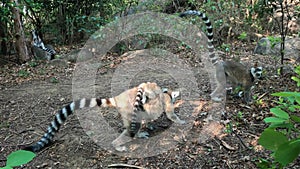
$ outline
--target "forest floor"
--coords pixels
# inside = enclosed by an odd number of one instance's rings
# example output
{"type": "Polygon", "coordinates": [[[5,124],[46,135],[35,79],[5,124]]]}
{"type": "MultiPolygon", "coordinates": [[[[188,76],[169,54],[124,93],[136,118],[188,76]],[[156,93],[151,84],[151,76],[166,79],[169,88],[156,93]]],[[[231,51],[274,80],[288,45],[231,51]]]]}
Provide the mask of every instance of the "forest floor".
{"type": "MultiPolygon", "coordinates": [[[[184,107],[179,105],[176,111],[180,117],[189,119],[186,126],[182,128],[183,132],[173,137],[176,143],[171,148],[163,150],[152,156],[146,156],[152,153],[154,144],[150,139],[143,142],[144,154],[137,154],[141,158],[115,153],[95,142],[90,136],[91,132],[86,130],[77,115],[92,112],[92,110],[79,111],[69,118],[54,139],[54,143],[42,151],[29,163],[19,168],[42,168],[69,169],[106,168],[114,164],[125,164],[143,168],[202,168],[206,169],[217,168],[258,168],[257,163],[262,159],[270,160],[270,152],[262,148],[258,143],[258,139],[261,133],[267,126],[262,119],[271,115],[269,109],[276,106],[275,99],[270,93],[282,91],[296,91],[296,85],[291,79],[294,71],[288,71],[281,76],[277,76],[277,68],[273,57],[267,56],[253,55],[246,51],[239,56],[246,65],[253,61],[264,67],[263,79],[257,82],[252,92],[256,99],[251,105],[245,105],[240,98],[235,98],[228,96],[224,107],[226,111],[225,116],[220,119],[219,123],[210,125],[206,120],[214,106],[210,99],[209,94],[211,90],[208,77],[205,73],[204,62],[195,62],[192,51],[182,51],[174,53],[191,67],[197,82],[197,90],[190,89],[198,94],[195,98],[189,99],[190,107],[184,107]]],[[[72,101],[74,96],[73,75],[75,67],[71,62],[65,67],[54,66],[45,61],[33,61],[23,65],[8,64],[0,66],[0,166],[4,166],[8,154],[25,146],[38,141],[52,119],[56,111],[72,101]]],[[[115,73],[121,62],[131,60],[126,56],[107,55],[99,60],[104,65],[97,69],[95,84],[97,96],[108,97],[121,91],[112,91],[112,84],[124,85],[115,73]]],[[[149,69],[149,71],[141,71],[129,80],[131,87],[145,81],[154,81],[162,86],[172,88],[182,87],[181,83],[165,72],[149,69]]],[[[107,115],[106,118],[112,127],[121,133],[121,120],[116,116],[107,115]]],[[[173,124],[163,117],[159,124],[161,130],[169,130],[173,124]]],[[[300,168],[300,158],[286,168],[300,168]]],[[[114,110],[100,108],[100,112],[105,114],[114,110]]],[[[188,84],[189,77],[182,78],[188,84]]],[[[164,132],[160,131],[154,134],[158,135],[164,132]]],[[[183,95],[179,101],[184,102],[183,95]]],[[[129,86],[120,86],[121,89],[129,86]]],[[[132,141],[138,142],[139,138],[132,141]]],[[[159,57],[156,63],[160,63],[159,57]]]]}

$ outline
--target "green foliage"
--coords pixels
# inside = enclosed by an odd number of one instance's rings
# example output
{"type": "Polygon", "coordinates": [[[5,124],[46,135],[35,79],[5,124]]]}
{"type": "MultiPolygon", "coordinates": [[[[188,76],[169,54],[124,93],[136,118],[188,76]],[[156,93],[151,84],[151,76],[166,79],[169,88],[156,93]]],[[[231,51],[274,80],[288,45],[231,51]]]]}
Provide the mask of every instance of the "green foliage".
{"type": "Polygon", "coordinates": [[[230,51],[230,49],[231,45],[229,44],[228,44],[223,43],[221,46],[221,49],[225,51],[227,53],[231,52],[230,51]]]}
{"type": "Polygon", "coordinates": [[[192,49],[192,47],[183,42],[181,42],[180,45],[181,46],[186,48],[187,49],[192,49]]]}
{"type": "Polygon", "coordinates": [[[263,169],[276,169],[279,167],[276,167],[276,164],[272,163],[268,160],[266,159],[260,158],[259,161],[258,165],[257,163],[258,168],[263,169]]]}
{"type": "Polygon", "coordinates": [[[30,67],[34,67],[38,66],[38,63],[34,61],[31,61],[28,63],[30,67]]]}
{"type": "Polygon", "coordinates": [[[244,117],[243,112],[239,111],[237,115],[237,116],[239,119],[243,119],[244,117]]]}
{"type": "Polygon", "coordinates": [[[18,72],[18,76],[21,77],[25,78],[28,77],[29,77],[30,73],[28,71],[24,70],[19,70],[18,72]]]}
{"type": "Polygon", "coordinates": [[[59,83],[59,81],[56,77],[52,77],[50,80],[51,83],[59,83]]]}
{"type": "Polygon", "coordinates": [[[292,76],[292,80],[294,80],[297,84],[298,87],[300,87],[300,65],[296,67],[294,71],[295,71],[295,73],[299,76],[292,76]]]}
{"type": "Polygon", "coordinates": [[[10,126],[9,122],[7,122],[3,121],[5,122],[0,122],[0,129],[3,128],[8,128],[10,126]]]}
{"type": "Polygon", "coordinates": [[[17,150],[19,151],[12,152],[12,153],[8,155],[7,159],[6,166],[1,168],[0,166],[0,169],[12,169],[14,167],[20,166],[29,162],[36,156],[33,152],[22,150],[17,150]]]}
{"type": "Polygon", "coordinates": [[[259,99],[258,95],[254,94],[252,97],[252,98],[255,102],[256,105],[263,105],[264,104],[264,100],[261,98],[259,99]]]}
{"type": "Polygon", "coordinates": [[[266,1],[262,0],[258,0],[253,6],[249,6],[248,9],[252,12],[250,13],[254,13],[258,14],[258,18],[263,18],[267,15],[271,15],[273,12],[272,2],[274,2],[277,0],[273,0],[267,1],[270,3],[266,3],[266,1]]]}
{"type": "Polygon", "coordinates": [[[104,18],[103,18],[99,16],[89,16],[83,15],[79,15],[75,17],[75,22],[78,23],[79,27],[78,32],[85,32],[90,34],[94,32],[99,29],[100,29],[101,25],[101,23],[103,23],[105,22],[104,18]]]}
{"type": "Polygon", "coordinates": [[[226,127],[225,132],[228,133],[232,133],[233,132],[232,125],[233,124],[229,123],[225,125],[227,126],[226,127]]]}
{"type": "Polygon", "coordinates": [[[234,96],[235,95],[238,95],[242,90],[243,92],[243,88],[239,85],[240,86],[235,87],[233,91],[234,96]]]}
{"type": "Polygon", "coordinates": [[[245,40],[247,38],[247,34],[248,33],[244,32],[240,34],[238,38],[238,39],[243,40],[245,40]]]}
{"type": "MultiPolygon", "coordinates": [[[[271,95],[279,97],[277,102],[278,106],[270,109],[270,111],[273,115],[272,117],[268,117],[264,119],[265,122],[270,124],[269,127],[264,130],[259,139],[259,143],[265,148],[273,152],[272,156],[277,164],[282,168],[295,160],[299,156],[300,152],[300,136],[299,138],[300,130],[296,127],[300,125],[300,117],[295,113],[300,111],[300,92],[278,92],[271,95]]],[[[261,167],[265,166],[266,161],[261,161],[261,167]]],[[[296,68],[295,72],[300,76],[300,71],[296,68]]],[[[295,79],[298,85],[298,79],[295,79]]],[[[274,164],[270,164],[270,166],[274,166],[274,164]]]]}
{"type": "Polygon", "coordinates": [[[288,140],[283,133],[279,132],[276,131],[270,128],[268,128],[264,130],[264,131],[261,135],[259,141],[259,143],[265,147],[267,149],[274,151],[274,152],[278,150],[278,147],[284,143],[286,143],[288,140]]]}
{"type": "Polygon", "coordinates": [[[268,36],[270,37],[266,37],[270,40],[271,46],[271,48],[274,48],[275,45],[280,43],[281,42],[281,38],[280,37],[268,36]]]}

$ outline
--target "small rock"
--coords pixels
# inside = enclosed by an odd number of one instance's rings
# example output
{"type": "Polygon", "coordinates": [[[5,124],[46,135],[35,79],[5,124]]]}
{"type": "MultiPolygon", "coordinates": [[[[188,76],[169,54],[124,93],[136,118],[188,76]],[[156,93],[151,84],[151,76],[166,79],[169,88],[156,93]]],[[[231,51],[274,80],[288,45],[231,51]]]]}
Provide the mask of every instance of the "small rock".
{"type": "MultiPolygon", "coordinates": [[[[281,43],[280,45],[280,40],[272,42],[273,41],[266,37],[264,37],[258,42],[254,50],[254,53],[257,54],[270,55],[277,56],[281,56],[280,49],[281,43]]],[[[284,51],[285,55],[285,59],[300,60],[300,38],[289,38],[287,37],[285,41],[285,47],[284,51]]]]}
{"type": "Polygon", "coordinates": [[[270,54],[271,48],[271,44],[269,39],[265,37],[261,39],[260,39],[255,48],[254,51],[255,54],[270,54]]]}

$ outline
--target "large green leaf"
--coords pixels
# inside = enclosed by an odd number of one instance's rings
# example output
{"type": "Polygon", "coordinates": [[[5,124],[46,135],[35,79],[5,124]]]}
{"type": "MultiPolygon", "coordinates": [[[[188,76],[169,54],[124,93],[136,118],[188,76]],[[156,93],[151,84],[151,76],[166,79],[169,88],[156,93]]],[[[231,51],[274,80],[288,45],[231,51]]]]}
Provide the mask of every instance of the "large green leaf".
{"type": "Polygon", "coordinates": [[[277,93],[273,93],[272,96],[287,97],[293,96],[296,97],[300,97],[300,93],[298,92],[279,92],[277,93]]]}
{"type": "Polygon", "coordinates": [[[23,150],[20,150],[13,152],[9,155],[8,154],[7,160],[7,164],[5,165],[12,167],[14,167],[22,165],[27,163],[32,160],[35,156],[36,155],[32,152],[23,150]]]}
{"type": "Polygon", "coordinates": [[[287,137],[282,133],[281,133],[269,128],[268,128],[264,130],[259,139],[259,144],[266,148],[267,149],[271,150],[275,152],[278,148],[279,146],[288,141],[287,137]]]}
{"type": "Polygon", "coordinates": [[[286,122],[286,119],[279,118],[275,117],[268,117],[263,120],[267,123],[282,123],[286,122]]]}
{"type": "Polygon", "coordinates": [[[283,119],[287,119],[285,120],[289,119],[289,114],[288,113],[284,111],[279,108],[271,108],[270,111],[276,116],[283,119]]]}
{"type": "Polygon", "coordinates": [[[283,165],[285,166],[293,161],[299,156],[300,150],[300,139],[296,140],[295,140],[284,143],[278,147],[278,149],[275,153],[275,160],[279,162],[283,165]]]}
{"type": "Polygon", "coordinates": [[[9,166],[4,166],[6,167],[0,167],[0,169],[13,169],[13,168],[9,166]]]}
{"type": "Polygon", "coordinates": [[[268,128],[276,129],[277,128],[281,128],[294,129],[294,125],[291,123],[271,123],[269,127],[268,128]]]}
{"type": "Polygon", "coordinates": [[[291,115],[291,119],[296,122],[299,123],[300,123],[300,117],[295,115],[291,115]]]}
{"type": "Polygon", "coordinates": [[[295,101],[296,101],[299,106],[300,104],[300,97],[295,97],[295,101]]]}

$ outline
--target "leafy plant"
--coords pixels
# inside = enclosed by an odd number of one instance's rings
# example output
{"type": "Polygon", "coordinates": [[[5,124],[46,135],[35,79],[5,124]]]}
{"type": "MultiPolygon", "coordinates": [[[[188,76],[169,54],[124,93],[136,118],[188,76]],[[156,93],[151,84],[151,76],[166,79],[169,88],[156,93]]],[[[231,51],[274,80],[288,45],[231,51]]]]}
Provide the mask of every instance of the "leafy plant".
{"type": "Polygon", "coordinates": [[[59,83],[59,81],[56,77],[52,77],[50,80],[51,83],[59,83]]]}
{"type": "Polygon", "coordinates": [[[237,114],[237,116],[239,119],[243,119],[244,117],[242,110],[241,112],[240,110],[237,114]]]}
{"type": "Polygon", "coordinates": [[[263,105],[264,104],[264,100],[262,99],[258,99],[258,96],[254,95],[253,98],[253,99],[257,105],[263,105]]]}
{"type": "Polygon", "coordinates": [[[23,77],[25,78],[29,76],[30,74],[28,71],[24,70],[19,70],[18,72],[18,76],[23,77]]]}
{"type": "Polygon", "coordinates": [[[271,44],[271,48],[274,48],[276,44],[282,43],[281,42],[281,38],[279,37],[269,36],[268,39],[269,39],[271,44]]]}
{"type": "Polygon", "coordinates": [[[261,169],[276,169],[276,164],[271,163],[269,160],[262,158],[260,158],[259,161],[260,162],[256,165],[261,169]]]}
{"type": "MultiPolygon", "coordinates": [[[[300,117],[294,113],[299,112],[300,108],[300,92],[278,92],[271,95],[279,97],[277,102],[278,106],[270,109],[270,111],[273,115],[272,117],[268,117],[264,119],[265,122],[270,124],[269,127],[264,130],[259,139],[259,143],[265,148],[273,152],[272,156],[281,169],[282,168],[295,160],[299,156],[300,152],[300,130],[296,127],[300,125],[300,117]]],[[[299,68],[296,68],[296,72],[299,77],[300,73],[299,68]]],[[[299,78],[291,78],[293,79],[299,84],[299,78]]]]}
{"type": "Polygon", "coordinates": [[[227,126],[226,127],[225,132],[228,133],[232,133],[233,132],[232,125],[233,124],[229,123],[225,125],[227,126]]]}
{"type": "Polygon", "coordinates": [[[28,63],[30,67],[34,67],[38,66],[38,63],[34,61],[31,61],[28,63]]]}
{"type": "Polygon", "coordinates": [[[20,166],[29,162],[36,156],[33,152],[22,150],[17,150],[19,151],[12,152],[12,153],[8,155],[6,165],[5,167],[0,167],[0,169],[12,169],[14,167],[20,166]]]}
{"type": "Polygon", "coordinates": [[[292,80],[294,80],[297,84],[298,87],[300,87],[300,75],[299,77],[300,73],[300,65],[296,67],[294,71],[297,72],[295,73],[299,75],[297,76],[292,76],[292,80]]]}
{"type": "Polygon", "coordinates": [[[0,130],[2,128],[6,128],[10,126],[9,122],[1,122],[0,125],[0,130]]]}
{"type": "Polygon", "coordinates": [[[238,37],[238,39],[243,40],[245,40],[247,38],[247,34],[248,33],[245,32],[241,33],[238,37]]]}
{"type": "Polygon", "coordinates": [[[227,53],[229,53],[230,52],[230,48],[231,46],[232,45],[228,44],[223,43],[221,46],[221,50],[222,49],[227,53]]]}

